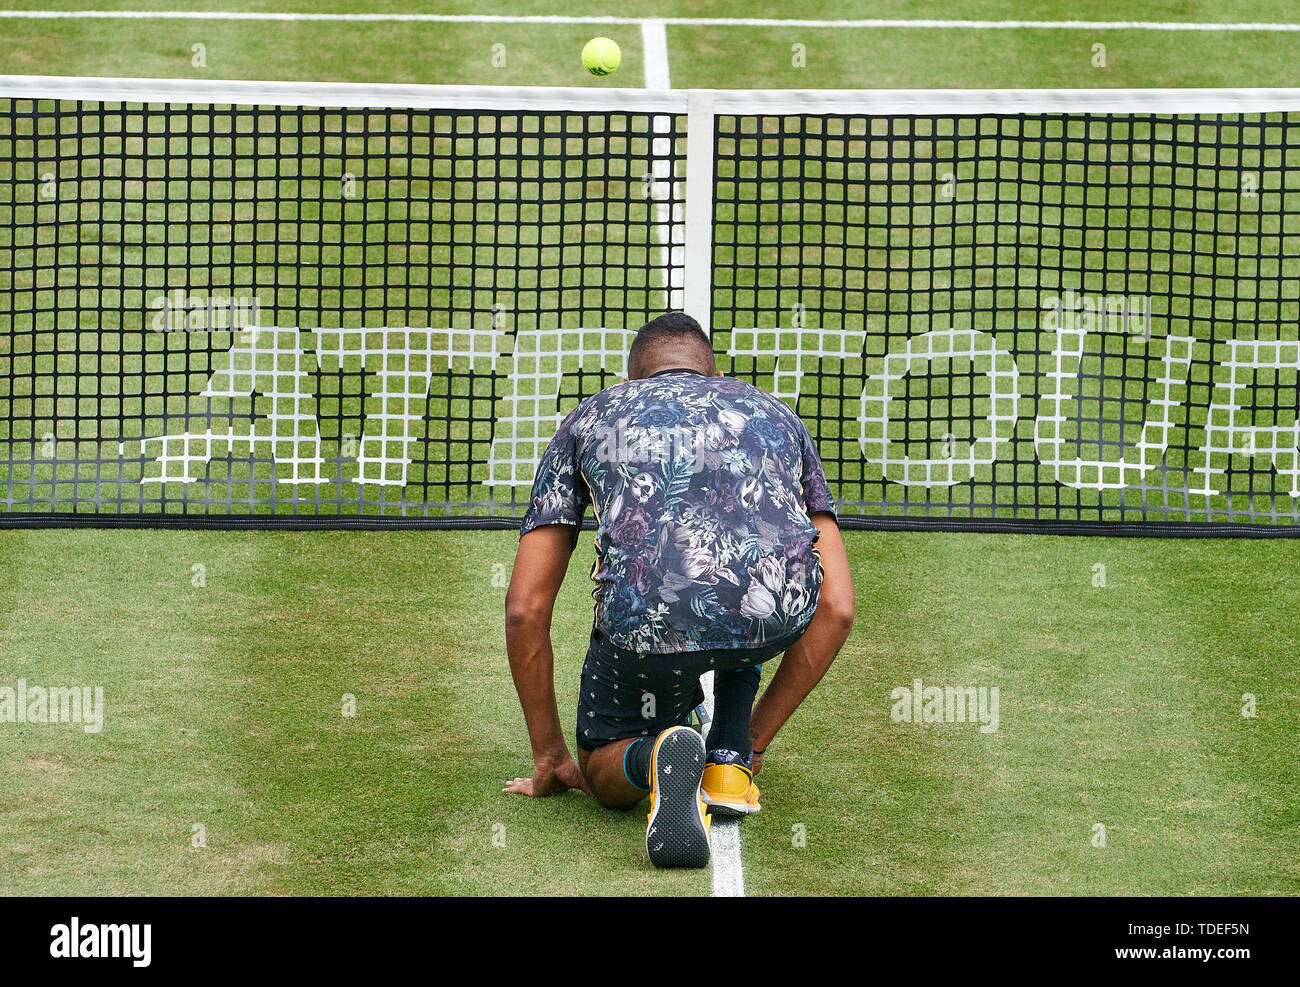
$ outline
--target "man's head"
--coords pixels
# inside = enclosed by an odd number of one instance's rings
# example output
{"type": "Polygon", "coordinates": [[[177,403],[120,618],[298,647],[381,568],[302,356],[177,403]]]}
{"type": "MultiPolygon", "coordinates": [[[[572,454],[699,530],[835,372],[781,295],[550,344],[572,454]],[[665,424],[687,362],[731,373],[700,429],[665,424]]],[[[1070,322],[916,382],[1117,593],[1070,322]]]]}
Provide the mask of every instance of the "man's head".
{"type": "Polygon", "coordinates": [[[709,376],[717,374],[711,343],[696,320],[682,312],[669,312],[645,324],[635,337],[628,354],[628,379],[646,378],[665,369],[688,368],[709,376]]]}

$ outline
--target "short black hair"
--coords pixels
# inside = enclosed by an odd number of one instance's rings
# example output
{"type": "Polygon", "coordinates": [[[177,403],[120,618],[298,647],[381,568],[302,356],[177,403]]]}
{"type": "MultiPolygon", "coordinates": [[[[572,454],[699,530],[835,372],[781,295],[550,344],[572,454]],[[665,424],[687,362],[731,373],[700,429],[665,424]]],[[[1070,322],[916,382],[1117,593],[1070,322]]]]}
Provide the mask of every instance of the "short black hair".
{"type": "Polygon", "coordinates": [[[683,312],[673,311],[660,316],[645,324],[637,333],[629,350],[627,367],[629,379],[645,376],[644,372],[652,367],[656,370],[674,367],[686,367],[710,375],[717,373],[711,342],[695,319],[683,312]]]}

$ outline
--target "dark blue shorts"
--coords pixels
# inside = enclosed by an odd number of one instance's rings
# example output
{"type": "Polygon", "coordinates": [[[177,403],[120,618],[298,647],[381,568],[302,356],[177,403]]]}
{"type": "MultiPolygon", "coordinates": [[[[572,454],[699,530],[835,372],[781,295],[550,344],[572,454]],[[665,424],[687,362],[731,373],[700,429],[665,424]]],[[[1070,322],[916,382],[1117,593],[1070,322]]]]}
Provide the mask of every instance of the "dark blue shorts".
{"type": "Polygon", "coordinates": [[[802,636],[802,632],[755,649],[735,649],[644,655],[616,648],[594,626],[582,673],[578,705],[576,742],[580,749],[591,751],[616,741],[641,736],[654,736],[671,726],[688,723],[693,710],[705,699],[699,677],[706,672],[755,666],[783,652],[802,636]]]}

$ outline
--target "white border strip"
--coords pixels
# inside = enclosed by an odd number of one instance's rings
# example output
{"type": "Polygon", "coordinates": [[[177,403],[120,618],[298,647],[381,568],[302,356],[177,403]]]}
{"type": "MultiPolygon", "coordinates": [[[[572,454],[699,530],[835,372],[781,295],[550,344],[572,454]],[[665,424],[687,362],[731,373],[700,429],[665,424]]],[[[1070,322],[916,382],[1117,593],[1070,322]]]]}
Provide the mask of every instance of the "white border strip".
{"type": "Polygon", "coordinates": [[[713,897],[746,897],[741,849],[740,820],[715,818],[711,825],[711,852],[713,863],[713,897]]]}
{"type": "Polygon", "coordinates": [[[665,22],[659,19],[651,19],[641,22],[641,28],[644,66],[645,88],[651,90],[666,90],[671,89],[669,57],[665,22]]]}
{"type": "MultiPolygon", "coordinates": [[[[681,306],[683,248],[684,240],[679,204],[681,184],[673,172],[673,128],[671,116],[660,114],[653,118],[652,124],[654,135],[651,147],[652,191],[657,200],[652,203],[653,228],[651,241],[659,246],[654,253],[658,259],[655,266],[665,274],[663,309],[676,310],[681,306]]],[[[646,21],[642,25],[644,71],[646,90],[663,91],[671,89],[666,31],[662,21],[646,21]]]]}
{"type": "Polygon", "coordinates": [[[687,112],[690,93],[709,94],[715,113],[775,113],[890,115],[922,114],[977,115],[1055,112],[1074,113],[1249,113],[1300,110],[1300,88],[1191,89],[749,90],[654,90],[617,88],[518,87],[239,81],[43,76],[0,76],[0,97],[116,102],[226,103],[253,105],[378,108],[392,107],[461,110],[687,112]]]}
{"type": "Polygon", "coordinates": [[[713,267],[713,205],[714,133],[715,123],[712,94],[708,91],[691,91],[688,98],[685,213],[684,222],[684,272],[683,311],[694,318],[706,332],[711,335],[712,273],[713,267]]]}
{"type": "MultiPolygon", "coordinates": [[[[883,18],[843,19],[703,17],[668,17],[661,20],[670,25],[768,27],[1008,30],[1133,30],[1187,32],[1300,32],[1300,24],[1280,22],[1228,22],[1208,23],[1165,21],[1022,20],[898,19],[883,18]]],[[[390,22],[454,23],[639,25],[649,18],[611,16],[430,14],[197,11],[127,11],[93,10],[72,11],[0,10],[0,18],[23,19],[177,20],[390,22]]]]}
{"type": "Polygon", "coordinates": [[[896,115],[918,114],[971,115],[1038,113],[1226,113],[1300,110],[1300,89],[1250,88],[1246,89],[1018,89],[803,90],[717,90],[713,96],[715,114],[732,113],[896,115]]]}
{"type": "MultiPolygon", "coordinates": [[[[743,866],[741,855],[740,820],[733,818],[726,819],[715,817],[711,824],[712,893],[714,897],[745,897],[743,866]]],[[[710,671],[701,675],[701,684],[705,696],[704,705],[711,719],[714,711],[714,672],[710,671]]],[[[704,736],[707,743],[707,731],[704,736]]]]}
{"type": "Polygon", "coordinates": [[[1191,113],[1212,114],[1300,110],[1300,89],[1276,89],[1258,88],[1234,90],[1208,89],[1106,89],[859,90],[717,91],[714,98],[715,113],[733,113],[895,115],[1011,115],[1027,113],[1191,113]]]}
{"type": "Polygon", "coordinates": [[[115,102],[163,102],[356,108],[424,108],[453,110],[584,111],[633,110],[647,112],[685,112],[686,92],[653,92],[642,89],[606,88],[521,87],[289,82],[38,76],[0,76],[0,97],[115,102]]]}

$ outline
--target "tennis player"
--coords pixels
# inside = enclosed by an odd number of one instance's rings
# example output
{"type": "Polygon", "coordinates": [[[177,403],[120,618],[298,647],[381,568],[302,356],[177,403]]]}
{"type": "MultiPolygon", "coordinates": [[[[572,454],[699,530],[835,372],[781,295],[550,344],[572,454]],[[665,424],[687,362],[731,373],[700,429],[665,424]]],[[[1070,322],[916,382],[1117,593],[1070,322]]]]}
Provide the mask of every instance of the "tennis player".
{"type": "Polygon", "coordinates": [[[650,859],[658,867],[704,866],[710,858],[709,814],[744,816],[761,808],[754,779],[769,743],[827,670],[851,630],[855,602],[850,573],[821,461],[807,428],[783,402],[738,379],[720,376],[710,343],[695,319],[674,311],[641,327],[628,354],[628,380],[588,398],[563,420],[539,463],[506,600],[506,648],[533,748],[534,773],[508,782],[504,790],[540,797],[579,787],[610,808],[628,809],[650,795],[646,844],[650,859]],[[550,629],[554,605],[588,507],[595,513],[594,622],[580,683],[574,762],[562,730],[554,687],[550,629]],[[707,743],[687,724],[703,697],[699,676],[714,671],[714,713],[707,743]],[[755,705],[762,663],[785,654],[762,699],[755,705]]]}

